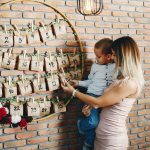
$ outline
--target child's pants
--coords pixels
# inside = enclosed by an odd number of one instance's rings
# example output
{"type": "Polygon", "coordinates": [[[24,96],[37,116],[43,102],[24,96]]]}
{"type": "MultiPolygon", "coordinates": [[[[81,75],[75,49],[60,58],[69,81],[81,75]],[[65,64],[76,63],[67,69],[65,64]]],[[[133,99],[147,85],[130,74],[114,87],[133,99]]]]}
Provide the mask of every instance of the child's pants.
{"type": "MultiPolygon", "coordinates": [[[[78,120],[78,125],[77,123],[78,127],[79,133],[84,134],[85,138],[85,141],[84,142],[86,145],[93,146],[95,138],[95,128],[98,126],[100,118],[100,109],[95,109],[93,108],[90,113],[90,116],[86,117],[83,117],[78,120]]],[[[93,94],[87,94],[92,96],[95,97],[99,97],[93,94]]]]}

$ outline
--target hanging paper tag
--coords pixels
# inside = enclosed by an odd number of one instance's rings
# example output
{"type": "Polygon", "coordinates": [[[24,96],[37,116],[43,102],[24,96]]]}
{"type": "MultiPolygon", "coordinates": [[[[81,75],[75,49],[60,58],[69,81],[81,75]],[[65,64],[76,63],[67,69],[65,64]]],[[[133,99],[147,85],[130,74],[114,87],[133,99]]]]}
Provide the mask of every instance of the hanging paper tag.
{"type": "Polygon", "coordinates": [[[14,69],[16,64],[16,59],[11,56],[9,55],[11,54],[5,53],[4,56],[4,58],[3,58],[1,67],[3,68],[10,69],[14,69]]]}
{"type": "Polygon", "coordinates": [[[37,58],[37,56],[32,56],[31,66],[31,70],[34,71],[43,71],[44,61],[37,58]]]}
{"type": "Polygon", "coordinates": [[[0,35],[0,46],[9,46],[9,47],[13,46],[13,35],[12,35],[6,34],[8,35],[0,35]]]}
{"type": "Polygon", "coordinates": [[[33,31],[35,32],[29,33],[27,35],[27,40],[29,45],[40,43],[41,43],[40,38],[38,31],[33,31]]]}
{"type": "Polygon", "coordinates": [[[31,85],[29,81],[25,81],[23,82],[21,81],[16,84],[18,84],[18,88],[21,95],[27,95],[32,93],[32,89],[31,85]]]}
{"type": "Polygon", "coordinates": [[[4,94],[6,98],[13,97],[13,96],[17,96],[17,87],[13,85],[9,85],[6,83],[4,83],[4,94]]]}
{"type": "Polygon", "coordinates": [[[25,57],[22,55],[19,56],[18,65],[18,70],[29,70],[30,61],[28,57],[25,57]]]}
{"type": "Polygon", "coordinates": [[[53,24],[54,32],[56,37],[60,35],[66,34],[67,33],[66,26],[64,21],[59,21],[61,22],[55,22],[57,23],[53,24]]]}
{"type": "Polygon", "coordinates": [[[45,68],[47,72],[53,72],[57,71],[57,64],[56,57],[52,56],[49,56],[52,58],[45,57],[45,68]]]}
{"type": "Polygon", "coordinates": [[[47,78],[47,83],[49,91],[53,91],[59,89],[59,79],[57,75],[55,75],[52,77],[47,78]]]}
{"type": "Polygon", "coordinates": [[[40,80],[38,83],[38,79],[35,79],[33,82],[33,88],[35,93],[42,92],[46,91],[46,83],[44,78],[40,78],[40,80]]]}
{"type": "Polygon", "coordinates": [[[77,69],[79,70],[74,71],[70,71],[70,75],[71,74],[73,80],[81,80],[82,79],[82,75],[81,70],[77,69]]]}
{"type": "Polygon", "coordinates": [[[57,56],[58,67],[60,68],[64,67],[62,68],[67,68],[69,66],[69,62],[68,57],[67,55],[62,56],[64,57],[60,56],[57,56]]]}
{"type": "Polygon", "coordinates": [[[43,101],[45,102],[41,102],[39,103],[40,109],[40,116],[44,116],[50,114],[51,102],[49,101],[43,101]]]}
{"type": "Polygon", "coordinates": [[[59,74],[62,84],[63,83],[67,82],[65,81],[69,82],[72,78],[72,77],[71,73],[68,72],[64,74],[63,73],[59,74]]]}
{"type": "Polygon", "coordinates": [[[55,39],[54,35],[53,34],[51,29],[49,28],[48,30],[46,26],[45,28],[45,30],[42,26],[39,30],[40,36],[41,34],[42,42],[46,42],[46,41],[55,39]]]}
{"type": "Polygon", "coordinates": [[[66,112],[66,107],[63,101],[59,101],[58,103],[53,103],[54,107],[54,111],[55,113],[66,112]]]}
{"type": "Polygon", "coordinates": [[[16,115],[23,116],[23,103],[22,105],[19,101],[18,103],[16,102],[11,102],[10,105],[10,114],[12,115],[16,115]]]}
{"type": "Polygon", "coordinates": [[[38,102],[27,102],[27,108],[28,116],[40,116],[40,108],[38,102]]]}
{"type": "Polygon", "coordinates": [[[72,55],[74,56],[70,55],[69,54],[70,67],[78,66],[80,63],[80,59],[79,55],[72,55]]]}
{"type": "Polygon", "coordinates": [[[15,35],[14,38],[14,46],[23,46],[27,44],[27,40],[25,35],[23,36],[19,35],[15,35]]]}

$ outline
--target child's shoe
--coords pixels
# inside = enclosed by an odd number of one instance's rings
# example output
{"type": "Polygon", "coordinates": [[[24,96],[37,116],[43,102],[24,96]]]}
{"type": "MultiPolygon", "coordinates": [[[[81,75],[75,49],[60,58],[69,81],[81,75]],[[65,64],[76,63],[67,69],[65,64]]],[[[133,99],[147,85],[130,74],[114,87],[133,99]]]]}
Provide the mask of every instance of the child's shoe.
{"type": "Polygon", "coordinates": [[[82,150],[93,150],[92,146],[89,145],[85,143],[84,144],[82,148],[82,150]]]}

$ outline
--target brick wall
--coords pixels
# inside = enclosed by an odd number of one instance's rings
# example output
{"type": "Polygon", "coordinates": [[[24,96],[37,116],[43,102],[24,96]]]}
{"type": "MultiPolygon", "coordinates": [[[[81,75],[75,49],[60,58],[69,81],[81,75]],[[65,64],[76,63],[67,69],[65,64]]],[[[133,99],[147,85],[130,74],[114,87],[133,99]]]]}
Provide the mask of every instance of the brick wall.
{"type": "MultiPolygon", "coordinates": [[[[101,14],[97,16],[84,17],[76,12],[76,0],[58,0],[54,2],[51,0],[46,0],[43,2],[50,2],[69,18],[71,22],[79,34],[80,38],[87,44],[84,48],[85,56],[85,77],[89,71],[91,63],[94,59],[93,48],[94,43],[101,38],[108,37],[114,39],[125,35],[129,35],[137,41],[143,58],[143,67],[146,81],[150,79],[150,53],[149,55],[150,47],[150,0],[108,0],[104,1],[104,8],[101,14]]],[[[76,120],[80,113],[80,103],[77,101],[73,101],[67,108],[67,112],[65,113],[57,114],[45,120],[37,122],[33,122],[28,125],[27,130],[22,130],[18,128],[13,129],[6,126],[0,126],[0,149],[16,149],[21,150],[26,149],[30,150],[31,149],[70,150],[77,150],[81,148],[81,138],[77,131],[76,124],[76,120]]],[[[150,149],[150,102],[149,86],[147,86],[142,95],[142,98],[136,102],[127,120],[130,141],[129,150],[135,150],[139,149],[146,150],[150,149]]],[[[38,24],[39,20],[44,20],[45,24],[47,22],[55,16],[54,12],[50,9],[43,5],[31,2],[25,2],[23,3],[20,2],[0,8],[0,24],[5,24],[9,27],[10,24],[15,24],[22,27],[22,26],[26,27],[29,22],[33,19],[35,20],[34,24],[38,24]]],[[[60,38],[59,40],[47,43],[48,46],[63,46],[65,41],[60,38]]],[[[73,38],[70,28],[68,30],[68,34],[67,36],[68,40],[72,40],[73,38]]],[[[1,0],[0,3],[1,4],[9,0],[1,0]]],[[[43,45],[42,50],[49,48],[43,45]]],[[[29,53],[32,49],[28,49],[29,53]]],[[[20,53],[16,49],[16,53],[20,53]]]]}

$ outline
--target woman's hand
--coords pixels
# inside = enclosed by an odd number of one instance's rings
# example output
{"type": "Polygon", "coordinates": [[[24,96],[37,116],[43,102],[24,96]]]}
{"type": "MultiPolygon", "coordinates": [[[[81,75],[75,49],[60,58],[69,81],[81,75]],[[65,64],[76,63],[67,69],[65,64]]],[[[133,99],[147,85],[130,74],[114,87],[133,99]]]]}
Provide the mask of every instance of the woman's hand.
{"type": "Polygon", "coordinates": [[[87,117],[89,117],[92,109],[93,108],[89,105],[85,105],[82,109],[82,113],[87,117]]]}
{"type": "Polygon", "coordinates": [[[61,84],[62,87],[65,92],[72,94],[75,89],[65,80],[64,79],[64,83],[61,84]]]}

